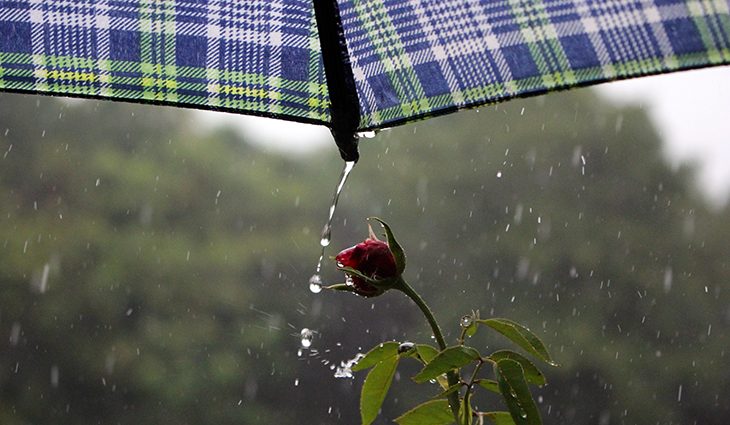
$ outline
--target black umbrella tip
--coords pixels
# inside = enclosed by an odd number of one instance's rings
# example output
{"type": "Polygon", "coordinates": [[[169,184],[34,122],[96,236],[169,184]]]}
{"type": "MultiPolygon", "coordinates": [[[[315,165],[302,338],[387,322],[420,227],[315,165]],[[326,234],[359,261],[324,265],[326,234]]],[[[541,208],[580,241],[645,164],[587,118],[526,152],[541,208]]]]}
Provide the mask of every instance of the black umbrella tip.
{"type": "Polygon", "coordinates": [[[345,162],[357,162],[359,159],[358,143],[359,139],[357,135],[351,132],[343,133],[333,130],[332,133],[342,158],[345,162]]]}

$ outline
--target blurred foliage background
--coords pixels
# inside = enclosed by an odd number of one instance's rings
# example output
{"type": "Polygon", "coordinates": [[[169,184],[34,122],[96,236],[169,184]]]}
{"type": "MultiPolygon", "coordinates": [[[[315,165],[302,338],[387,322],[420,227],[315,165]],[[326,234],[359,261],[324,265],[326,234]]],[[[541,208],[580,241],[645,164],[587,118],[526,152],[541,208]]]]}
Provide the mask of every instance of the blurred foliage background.
{"type": "MultiPolygon", "coordinates": [[[[168,108],[89,101],[71,103],[51,98],[2,94],[0,104],[0,424],[355,424],[362,377],[334,379],[333,367],[384,340],[427,342],[430,334],[417,309],[398,293],[367,300],[345,293],[310,293],[307,285],[319,254],[318,239],[341,165],[334,148],[296,157],[265,152],[229,129],[202,130],[190,112],[168,108]],[[315,329],[313,346],[299,355],[301,328],[315,329]]],[[[661,142],[642,109],[613,107],[586,89],[482,108],[391,130],[362,143],[362,159],[354,171],[337,212],[330,255],[365,238],[367,216],[378,215],[390,223],[410,258],[406,277],[431,305],[452,342],[458,335],[458,319],[472,309],[524,323],[543,337],[562,367],[547,371],[549,385],[537,392],[545,424],[725,424],[730,416],[729,322],[730,316],[729,210],[710,209],[694,187],[692,168],[671,169],[663,159],[661,142]]],[[[386,423],[438,388],[420,389],[408,382],[418,366],[402,366],[378,423],[386,423]]],[[[470,344],[483,350],[509,344],[482,331],[470,344]]],[[[339,283],[343,278],[328,261],[323,272],[326,283],[339,283]]],[[[481,409],[492,410],[493,398],[478,399],[481,409]]]]}

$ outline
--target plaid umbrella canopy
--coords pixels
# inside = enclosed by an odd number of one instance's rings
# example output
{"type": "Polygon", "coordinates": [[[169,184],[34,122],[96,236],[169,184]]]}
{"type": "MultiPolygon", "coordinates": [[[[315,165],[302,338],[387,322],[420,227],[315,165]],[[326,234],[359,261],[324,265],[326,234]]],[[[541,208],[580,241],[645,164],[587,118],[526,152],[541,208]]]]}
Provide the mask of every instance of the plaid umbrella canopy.
{"type": "Polygon", "coordinates": [[[388,127],[429,116],[521,96],[611,80],[730,63],[730,0],[0,0],[0,86],[2,90],[147,102],[265,116],[329,126],[345,160],[357,160],[357,132],[388,127]]]}

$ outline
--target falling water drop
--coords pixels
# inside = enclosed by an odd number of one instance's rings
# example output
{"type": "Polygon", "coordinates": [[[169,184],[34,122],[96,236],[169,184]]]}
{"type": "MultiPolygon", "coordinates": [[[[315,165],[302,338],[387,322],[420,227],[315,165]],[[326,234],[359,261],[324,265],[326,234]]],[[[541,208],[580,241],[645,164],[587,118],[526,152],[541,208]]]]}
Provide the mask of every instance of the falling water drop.
{"type": "Polygon", "coordinates": [[[370,139],[375,137],[376,136],[376,132],[374,131],[366,131],[357,133],[358,138],[368,138],[370,139]]]}
{"type": "Polygon", "coordinates": [[[322,230],[320,244],[322,248],[316,269],[316,273],[310,279],[310,289],[313,293],[317,293],[321,291],[321,279],[319,275],[324,257],[325,249],[331,242],[332,223],[338,200],[349,175],[353,169],[356,163],[355,161],[347,161],[343,169],[330,206],[327,221],[322,230]],[[319,288],[313,289],[312,283],[316,276],[318,281],[319,288]]]}
{"type": "Polygon", "coordinates": [[[309,288],[311,292],[316,294],[321,292],[322,290],[322,280],[320,275],[319,274],[315,274],[310,278],[309,283],[309,288]]]}
{"type": "Polygon", "coordinates": [[[307,328],[303,328],[300,333],[301,341],[301,347],[307,349],[311,347],[314,333],[313,331],[307,328]]]}

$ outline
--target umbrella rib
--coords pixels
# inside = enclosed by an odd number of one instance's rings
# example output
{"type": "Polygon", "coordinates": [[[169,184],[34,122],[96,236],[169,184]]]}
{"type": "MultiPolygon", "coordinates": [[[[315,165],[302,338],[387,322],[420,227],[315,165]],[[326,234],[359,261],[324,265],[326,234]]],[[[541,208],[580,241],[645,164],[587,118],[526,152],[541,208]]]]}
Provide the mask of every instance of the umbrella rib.
{"type": "Polygon", "coordinates": [[[360,107],[352,68],[346,42],[337,0],[314,0],[314,8],[319,36],[330,103],[330,129],[344,161],[357,161],[359,157],[356,132],[360,121],[360,107]]]}

